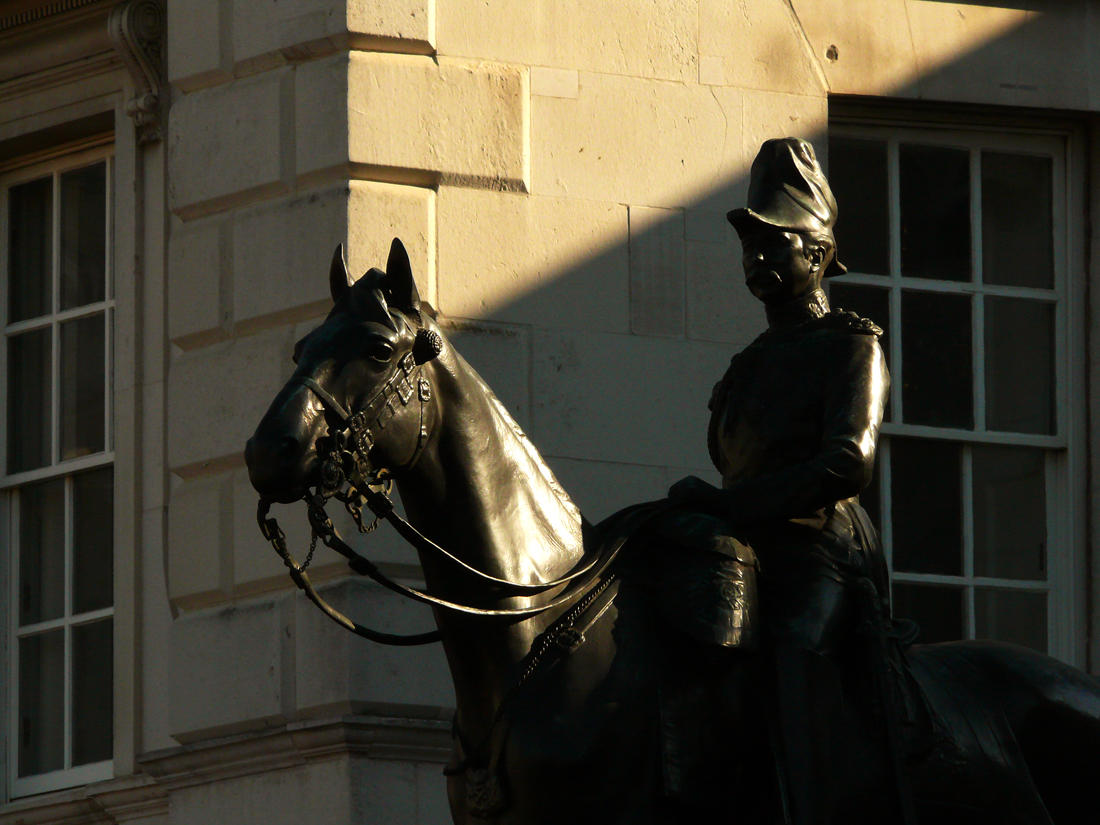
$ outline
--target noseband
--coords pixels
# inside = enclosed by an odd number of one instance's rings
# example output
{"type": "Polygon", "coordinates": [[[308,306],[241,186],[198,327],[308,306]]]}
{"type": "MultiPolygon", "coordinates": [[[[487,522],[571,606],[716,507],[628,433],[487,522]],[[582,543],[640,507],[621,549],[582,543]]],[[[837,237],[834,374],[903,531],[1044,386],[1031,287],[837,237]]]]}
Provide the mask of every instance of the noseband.
{"type": "MultiPolygon", "coordinates": [[[[607,571],[624,542],[616,542],[562,577],[537,584],[514,583],[479,571],[426,537],[397,513],[388,492],[392,485],[393,472],[386,468],[374,468],[369,456],[379,432],[385,429],[398,410],[418,398],[420,427],[411,457],[396,472],[412,468],[420,458],[429,436],[424,408],[432,398],[431,384],[422,374],[422,365],[442,352],[443,339],[435,330],[419,329],[412,350],[404,355],[381,387],[359,410],[352,413],[312,377],[297,377],[291,382],[308,388],[343,426],[330,427],[322,445],[317,446],[322,458],[319,485],[304,495],[313,535],[307,559],[299,566],[288,549],[285,534],[275,519],[268,517],[272,501],[261,497],[256,515],[260,531],[281,557],[293,581],[319,609],[344,628],[378,643],[403,646],[431,643],[442,638],[439,630],[413,635],[388,634],[365,627],[339,612],[317,593],[305,571],[312,558],[317,540],[344,556],[353,572],[369,577],[386,588],[415,601],[459,613],[517,618],[530,617],[580,599],[597,587],[602,594],[615,575],[607,571]],[[371,532],[383,518],[418,551],[445,559],[463,573],[489,585],[499,597],[530,596],[567,584],[564,590],[545,604],[533,607],[489,609],[447,600],[390,579],[373,563],[349,546],[341,537],[325,511],[325,501],[332,497],[342,502],[362,533],[371,532]],[[362,518],[364,505],[376,515],[368,526],[362,518]]],[[[553,625],[557,634],[568,628],[557,628],[561,620],[553,625]]]]}

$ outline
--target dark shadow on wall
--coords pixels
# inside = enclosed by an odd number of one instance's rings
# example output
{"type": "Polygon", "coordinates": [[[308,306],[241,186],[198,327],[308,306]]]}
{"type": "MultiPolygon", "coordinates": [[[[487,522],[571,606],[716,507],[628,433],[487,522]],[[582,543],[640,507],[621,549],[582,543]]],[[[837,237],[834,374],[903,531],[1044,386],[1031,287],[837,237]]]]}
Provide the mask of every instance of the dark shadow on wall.
{"type": "MultiPolygon", "coordinates": [[[[739,173],[718,183],[694,200],[660,213],[626,207],[628,230],[537,287],[490,311],[493,320],[450,319],[457,345],[511,409],[589,517],[598,518],[626,504],[663,495],[669,484],[690,471],[717,481],[706,452],[707,400],[730,357],[764,329],[763,311],[742,284],[739,242],[724,212],[745,203],[750,156],[739,173]],[[644,211],[644,221],[635,219],[634,211],[644,211]]],[[[1083,24],[1043,15],[878,98],[955,104],[981,97],[1017,107],[1038,106],[1085,109],[1088,101],[1072,97],[1087,86],[1083,24]],[[1051,59],[1049,68],[1035,44],[1055,37],[1064,46],[1067,37],[1080,39],[1082,49],[1058,47],[1059,54],[1082,55],[1079,65],[1051,59]],[[1021,91],[1021,79],[1034,89],[1021,91]]],[[[827,168],[826,133],[798,134],[811,141],[827,168]]],[[[962,114],[977,113],[982,107],[967,107],[962,114]]],[[[457,274],[441,270],[441,280],[457,274]]]]}

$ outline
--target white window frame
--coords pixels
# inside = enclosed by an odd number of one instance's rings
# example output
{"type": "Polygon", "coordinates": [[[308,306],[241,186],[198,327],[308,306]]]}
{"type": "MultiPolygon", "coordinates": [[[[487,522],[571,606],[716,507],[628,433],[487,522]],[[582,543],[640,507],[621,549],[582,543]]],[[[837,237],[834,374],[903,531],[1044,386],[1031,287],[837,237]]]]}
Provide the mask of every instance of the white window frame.
{"type": "Polygon", "coordinates": [[[1083,255],[1083,191],[1079,183],[1084,167],[1081,135],[1073,124],[1030,123],[992,118],[973,123],[944,114],[934,123],[885,111],[868,117],[869,106],[847,115],[843,112],[830,118],[830,137],[883,140],[887,146],[889,228],[889,275],[852,272],[834,280],[839,283],[888,289],[891,327],[889,361],[896,373],[902,362],[902,336],[895,331],[900,323],[902,287],[927,292],[1026,298],[1055,304],[1055,390],[1056,432],[1051,435],[996,432],[985,430],[984,332],[983,300],[972,301],[972,349],[975,429],[969,430],[902,423],[902,381],[894,380],[891,391],[891,421],[883,424],[878,494],[883,538],[894,582],[949,585],[962,588],[966,596],[963,620],[968,638],[976,634],[975,588],[982,587],[1047,593],[1047,645],[1049,654],[1081,667],[1086,660],[1085,553],[1085,386],[1082,360],[1070,356],[1085,351],[1084,318],[1086,276],[1083,255]],[[990,444],[1036,447],[1046,450],[1047,577],[1045,583],[974,575],[974,552],[971,445],[990,444]],[[981,149],[1048,155],[1053,158],[1054,281],[1052,290],[982,284],[982,240],[980,175],[981,149]],[[890,436],[931,438],[962,443],[963,574],[941,575],[892,571],[893,526],[891,520],[890,436]],[[898,148],[903,141],[965,149],[970,152],[970,196],[972,280],[964,282],[902,277],[898,148]]]}
{"type": "MultiPolygon", "coordinates": [[[[114,227],[114,146],[109,144],[69,153],[0,174],[0,238],[9,238],[8,190],[11,186],[52,175],[52,301],[50,313],[8,325],[8,256],[0,254],[0,387],[7,388],[7,343],[9,336],[35,329],[51,328],[52,387],[51,392],[51,463],[44,467],[7,475],[7,402],[0,404],[0,548],[0,578],[8,578],[7,611],[0,610],[0,635],[3,639],[3,674],[8,686],[3,715],[6,749],[7,798],[23,797],[108,779],[114,775],[114,759],[72,767],[72,628],[115,616],[115,605],[72,616],[73,476],[80,472],[114,465],[114,330],[115,326],[114,227]],[[64,616],[20,628],[18,621],[19,544],[18,497],[22,485],[58,478],[65,479],[65,589],[64,616]],[[67,767],[42,774],[18,777],[18,724],[19,702],[18,638],[60,628],[65,630],[64,734],[63,757],[67,767]],[[59,310],[60,282],[60,174],[100,162],[106,163],[105,262],[105,300],[67,310],[59,310]],[[59,455],[60,359],[59,334],[60,322],[103,312],[105,317],[104,412],[105,432],[104,451],[64,461],[59,455]]],[[[114,661],[106,664],[114,674],[114,661]]]]}

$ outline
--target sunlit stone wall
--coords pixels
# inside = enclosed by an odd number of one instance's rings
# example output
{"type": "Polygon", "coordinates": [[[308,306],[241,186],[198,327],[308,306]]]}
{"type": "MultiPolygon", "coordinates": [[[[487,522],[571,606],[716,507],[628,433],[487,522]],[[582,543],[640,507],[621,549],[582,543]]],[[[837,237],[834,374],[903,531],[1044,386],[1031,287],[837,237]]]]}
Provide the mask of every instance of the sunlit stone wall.
{"type": "MultiPolygon", "coordinates": [[[[292,591],[280,563],[258,535],[241,449],[272,396],[290,373],[292,344],[328,312],[327,266],[334,246],[343,242],[353,276],[383,262],[392,236],[406,242],[422,296],[437,308],[453,342],[496,389],[590,519],[660,494],[689,471],[714,478],[705,451],[706,401],[729,356],[763,329],[762,313],[739,284],[739,247],[723,213],[744,202],[748,167],[762,139],[790,134],[808,137],[823,155],[830,93],[1090,110],[1097,109],[1095,13],[1082,1],[1048,12],[920,0],[383,0],[168,0],[168,69],[173,91],[168,130],[167,407],[164,435],[171,485],[164,573],[174,618],[167,636],[145,644],[144,768],[172,792],[171,822],[362,822],[436,825],[446,821],[440,762],[446,757],[451,690],[440,650],[394,651],[358,641],[329,623],[292,591]]],[[[431,616],[343,578],[342,566],[318,558],[316,579],[331,580],[337,604],[396,629],[423,629],[431,616]]],[[[415,560],[399,541],[383,535],[370,544],[393,571],[415,574],[415,560]]],[[[287,507],[279,515],[302,547],[304,513],[287,507]]]]}

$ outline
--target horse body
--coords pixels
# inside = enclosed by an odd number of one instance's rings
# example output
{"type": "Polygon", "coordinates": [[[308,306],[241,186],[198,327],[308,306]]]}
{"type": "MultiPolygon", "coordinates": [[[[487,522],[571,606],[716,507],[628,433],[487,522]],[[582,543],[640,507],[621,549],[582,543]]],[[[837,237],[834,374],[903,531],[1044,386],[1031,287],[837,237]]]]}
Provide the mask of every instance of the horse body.
{"type": "MultiPolygon", "coordinates": [[[[620,579],[589,612],[583,643],[568,653],[556,651],[525,676],[522,666],[534,643],[573,603],[511,618],[475,616],[435,608],[457,701],[455,755],[447,771],[453,818],[459,825],[545,825],[568,822],[649,825],[707,819],[767,823],[776,821],[774,779],[764,712],[767,680],[753,655],[727,651],[721,661],[679,639],[656,618],[642,550],[632,551],[620,579]],[[706,709],[707,724],[669,735],[671,696],[706,709]],[[694,763],[675,754],[677,740],[693,749],[694,763]]],[[[573,585],[565,580],[621,529],[619,518],[590,529],[536,450],[476,372],[448,345],[418,366],[418,401],[378,417],[370,463],[392,470],[409,520],[427,537],[482,574],[516,586],[493,586],[447,557],[420,553],[427,589],[436,597],[489,609],[537,608],[552,603],[573,585]]],[[[1076,822],[1093,798],[1087,779],[1100,776],[1100,687],[1094,679],[1046,657],[998,644],[956,643],[910,649],[913,705],[927,708],[929,738],[907,765],[921,822],[1015,822],[1025,825],[1076,822]]],[[[404,249],[396,241],[385,273],[375,270],[350,287],[341,259],[334,259],[331,280],[335,308],[326,321],[298,345],[296,375],[276,397],[246,451],[252,482],[264,498],[293,502],[319,481],[318,445],[332,426],[331,403],[318,396],[316,386],[350,411],[371,407],[378,385],[393,380],[398,358],[414,351],[418,331],[440,332],[420,306],[404,249]]],[[[863,713],[853,713],[850,740],[838,744],[842,808],[848,822],[900,822],[878,732],[863,713]]]]}

